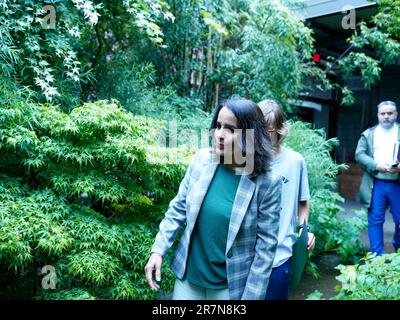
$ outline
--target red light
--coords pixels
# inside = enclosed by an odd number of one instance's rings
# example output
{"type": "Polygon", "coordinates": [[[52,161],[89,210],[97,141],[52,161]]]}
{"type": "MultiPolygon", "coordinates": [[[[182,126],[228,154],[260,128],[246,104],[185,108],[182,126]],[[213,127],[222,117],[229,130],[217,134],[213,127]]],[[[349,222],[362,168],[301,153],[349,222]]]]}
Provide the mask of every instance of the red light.
{"type": "Polygon", "coordinates": [[[313,62],[319,63],[321,59],[319,54],[318,53],[314,53],[313,56],[313,62]]]}

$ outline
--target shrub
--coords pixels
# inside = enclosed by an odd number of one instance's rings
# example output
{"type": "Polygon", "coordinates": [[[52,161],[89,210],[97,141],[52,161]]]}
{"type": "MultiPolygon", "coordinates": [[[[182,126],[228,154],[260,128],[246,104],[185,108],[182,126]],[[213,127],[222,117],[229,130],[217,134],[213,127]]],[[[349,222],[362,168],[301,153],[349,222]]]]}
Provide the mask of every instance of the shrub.
{"type": "Polygon", "coordinates": [[[173,16],[168,10],[167,2],[155,0],[124,1],[120,3],[112,3],[108,1],[94,1],[83,0],[61,1],[31,1],[9,0],[0,2],[1,9],[0,14],[0,76],[14,82],[22,87],[35,91],[36,98],[40,101],[51,101],[70,106],[79,106],[79,96],[88,84],[96,73],[97,61],[103,50],[103,44],[107,45],[105,33],[112,34],[111,30],[120,29],[125,30],[124,43],[129,38],[129,31],[137,36],[128,43],[129,47],[135,39],[147,39],[160,46],[163,41],[163,33],[158,24],[161,19],[172,20],[173,16]],[[96,36],[99,43],[91,41],[96,36]],[[113,21],[111,25],[104,26],[109,21],[113,21]]]}
{"type": "Polygon", "coordinates": [[[115,98],[123,105],[126,110],[130,111],[135,115],[141,115],[154,118],[165,121],[164,129],[166,141],[159,141],[169,147],[168,143],[172,138],[176,138],[176,145],[186,145],[192,148],[198,148],[200,144],[201,134],[208,134],[208,129],[211,122],[211,114],[202,110],[202,100],[189,97],[181,97],[171,87],[157,88],[156,83],[155,70],[154,65],[136,62],[137,58],[128,52],[119,54],[110,62],[105,67],[97,85],[97,97],[101,99],[108,99],[115,98]],[[129,72],[126,71],[126,66],[129,66],[129,72]]]}
{"type": "MultiPolygon", "coordinates": [[[[163,122],[141,116],[136,118],[113,102],[100,101],[86,104],[73,110],[68,114],[61,112],[56,106],[31,104],[16,96],[2,97],[7,103],[0,104],[0,121],[2,125],[0,133],[0,214],[2,221],[0,228],[0,267],[2,271],[0,295],[29,298],[60,299],[86,298],[121,299],[150,299],[156,297],[156,293],[149,289],[145,281],[144,270],[157,225],[169,202],[174,195],[193,151],[186,148],[174,152],[158,146],[154,141],[163,122]],[[54,266],[57,281],[55,290],[43,290],[36,273],[45,265],[54,266]]],[[[172,274],[166,264],[163,279],[163,289],[168,290],[172,287],[172,274]]]]}
{"type": "Polygon", "coordinates": [[[365,229],[367,223],[365,210],[361,210],[355,213],[352,217],[344,216],[344,209],[337,203],[345,200],[333,190],[336,184],[336,177],[340,170],[346,169],[346,166],[342,164],[336,164],[330,156],[330,151],[338,145],[339,141],[335,138],[326,140],[326,135],[323,129],[311,129],[310,125],[299,121],[291,123],[291,129],[289,135],[285,141],[285,145],[302,154],[307,164],[311,196],[310,207],[310,224],[316,236],[316,247],[313,253],[318,254],[328,251],[333,251],[339,254],[345,260],[350,260],[357,254],[363,254],[365,250],[359,238],[361,230],[365,229]]]}
{"type": "Polygon", "coordinates": [[[339,300],[398,300],[400,295],[400,253],[384,254],[381,256],[375,257],[369,252],[366,257],[362,259],[362,263],[348,266],[340,265],[336,267],[342,273],[336,278],[342,283],[338,287],[339,293],[332,299],[339,300]]]}

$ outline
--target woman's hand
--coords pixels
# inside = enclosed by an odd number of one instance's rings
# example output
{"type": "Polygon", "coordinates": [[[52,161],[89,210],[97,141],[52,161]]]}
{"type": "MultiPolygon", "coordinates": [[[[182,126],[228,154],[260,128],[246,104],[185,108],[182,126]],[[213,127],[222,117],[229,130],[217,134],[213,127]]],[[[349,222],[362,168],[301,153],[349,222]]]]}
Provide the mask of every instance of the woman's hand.
{"type": "Polygon", "coordinates": [[[158,284],[154,281],[153,276],[153,272],[155,269],[155,279],[157,282],[161,281],[161,267],[163,259],[163,258],[160,254],[156,253],[152,253],[145,267],[145,273],[147,281],[149,285],[153,290],[157,290],[160,288],[158,284]]]}

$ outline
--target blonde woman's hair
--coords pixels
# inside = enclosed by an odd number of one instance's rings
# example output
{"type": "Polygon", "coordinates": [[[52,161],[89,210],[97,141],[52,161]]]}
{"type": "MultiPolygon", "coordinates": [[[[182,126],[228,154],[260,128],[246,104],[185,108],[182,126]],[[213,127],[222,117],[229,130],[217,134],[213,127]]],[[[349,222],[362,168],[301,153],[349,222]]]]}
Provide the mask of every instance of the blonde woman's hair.
{"type": "Polygon", "coordinates": [[[287,136],[289,132],[290,127],[286,120],[284,113],[280,105],[275,101],[270,99],[266,99],[258,103],[258,107],[259,106],[264,116],[267,127],[274,127],[277,133],[276,147],[281,145],[287,136]]]}

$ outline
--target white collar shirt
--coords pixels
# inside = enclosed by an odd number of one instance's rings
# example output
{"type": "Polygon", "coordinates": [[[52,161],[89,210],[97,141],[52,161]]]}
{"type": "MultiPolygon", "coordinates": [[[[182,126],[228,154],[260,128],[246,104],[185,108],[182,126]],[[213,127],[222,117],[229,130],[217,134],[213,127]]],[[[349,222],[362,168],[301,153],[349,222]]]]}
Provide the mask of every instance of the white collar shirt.
{"type": "Polygon", "coordinates": [[[375,131],[374,136],[374,148],[373,152],[374,160],[379,164],[383,164],[390,165],[394,163],[395,154],[398,147],[398,142],[397,144],[398,136],[398,126],[394,125],[389,129],[385,129],[380,125],[378,125],[375,131]]]}

